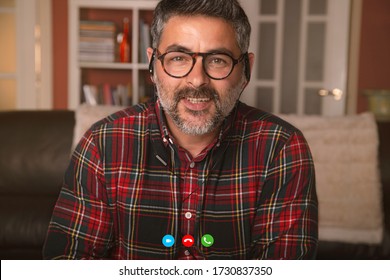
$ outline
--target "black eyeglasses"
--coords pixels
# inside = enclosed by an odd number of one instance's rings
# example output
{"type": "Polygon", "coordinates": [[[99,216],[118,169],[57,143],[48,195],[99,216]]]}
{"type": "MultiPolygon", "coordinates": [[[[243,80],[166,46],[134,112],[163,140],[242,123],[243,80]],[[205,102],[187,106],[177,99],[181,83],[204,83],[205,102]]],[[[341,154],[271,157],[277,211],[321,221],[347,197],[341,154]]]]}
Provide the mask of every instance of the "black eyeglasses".
{"type": "Polygon", "coordinates": [[[232,72],[236,64],[243,60],[246,54],[247,53],[242,54],[237,60],[228,54],[215,52],[211,53],[175,51],[169,51],[163,54],[161,54],[156,48],[157,59],[161,61],[164,71],[170,76],[176,78],[182,78],[187,76],[192,70],[196,62],[196,58],[199,56],[203,57],[202,63],[204,71],[209,78],[216,80],[221,80],[227,78],[232,72]]]}

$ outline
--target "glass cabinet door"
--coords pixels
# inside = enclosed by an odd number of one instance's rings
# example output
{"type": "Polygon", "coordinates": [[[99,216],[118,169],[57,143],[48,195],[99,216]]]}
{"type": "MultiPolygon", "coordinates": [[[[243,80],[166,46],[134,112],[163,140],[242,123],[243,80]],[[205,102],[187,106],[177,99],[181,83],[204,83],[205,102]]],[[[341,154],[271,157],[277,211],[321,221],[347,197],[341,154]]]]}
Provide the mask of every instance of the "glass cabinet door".
{"type": "Polygon", "coordinates": [[[349,0],[342,1],[336,0],[249,0],[241,2],[247,13],[252,26],[251,51],[255,53],[255,62],[251,82],[243,95],[243,101],[261,109],[275,113],[292,114],[342,115],[345,110],[345,96],[347,80],[347,56],[349,32],[349,14],[350,4],[349,0]]]}

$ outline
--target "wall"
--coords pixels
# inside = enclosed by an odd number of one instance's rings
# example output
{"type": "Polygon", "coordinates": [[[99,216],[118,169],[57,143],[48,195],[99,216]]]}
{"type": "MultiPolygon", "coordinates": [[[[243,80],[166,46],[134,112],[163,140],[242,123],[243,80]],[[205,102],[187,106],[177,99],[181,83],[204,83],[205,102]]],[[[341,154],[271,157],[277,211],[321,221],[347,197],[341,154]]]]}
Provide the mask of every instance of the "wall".
{"type": "Polygon", "coordinates": [[[358,84],[359,93],[358,100],[358,112],[362,112],[367,110],[367,102],[366,97],[361,94],[364,89],[390,89],[390,0],[363,0],[361,28],[361,37],[359,61],[358,84]]]}
{"type": "Polygon", "coordinates": [[[68,13],[68,0],[52,0],[53,40],[53,109],[67,109],[68,83],[68,13]]]}

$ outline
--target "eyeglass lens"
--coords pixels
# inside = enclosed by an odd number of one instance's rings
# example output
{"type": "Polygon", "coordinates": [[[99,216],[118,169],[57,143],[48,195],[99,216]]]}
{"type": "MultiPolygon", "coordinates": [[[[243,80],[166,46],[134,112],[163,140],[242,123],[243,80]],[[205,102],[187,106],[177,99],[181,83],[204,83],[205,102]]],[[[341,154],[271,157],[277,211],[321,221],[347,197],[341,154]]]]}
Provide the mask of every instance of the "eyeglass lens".
{"type": "MultiPolygon", "coordinates": [[[[174,77],[183,77],[189,74],[193,67],[196,62],[195,56],[191,54],[182,52],[169,52],[162,55],[162,63],[165,70],[168,74],[174,77]]],[[[203,67],[205,72],[212,78],[219,79],[226,78],[231,72],[235,64],[233,58],[226,54],[215,54],[203,54],[203,67]]]]}

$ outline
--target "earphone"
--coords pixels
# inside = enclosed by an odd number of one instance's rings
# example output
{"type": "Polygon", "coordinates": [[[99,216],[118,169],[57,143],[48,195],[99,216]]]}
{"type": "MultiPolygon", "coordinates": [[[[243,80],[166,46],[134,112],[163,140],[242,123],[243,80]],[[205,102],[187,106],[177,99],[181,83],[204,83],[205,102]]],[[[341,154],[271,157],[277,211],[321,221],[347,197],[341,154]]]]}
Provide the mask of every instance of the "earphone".
{"type": "Polygon", "coordinates": [[[244,72],[247,82],[248,84],[251,78],[250,64],[249,59],[249,55],[247,51],[244,55],[244,65],[245,63],[244,68],[245,66],[244,72]]]}

